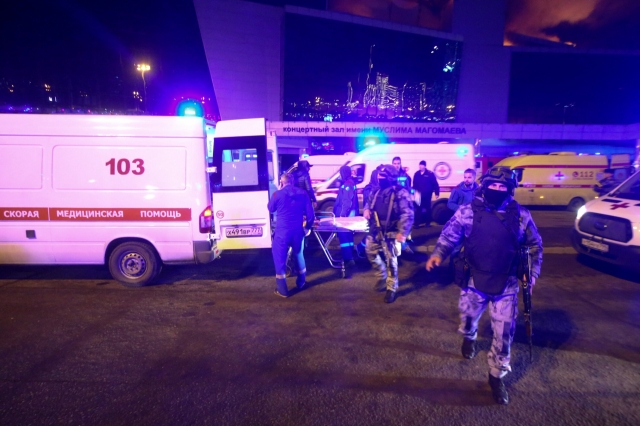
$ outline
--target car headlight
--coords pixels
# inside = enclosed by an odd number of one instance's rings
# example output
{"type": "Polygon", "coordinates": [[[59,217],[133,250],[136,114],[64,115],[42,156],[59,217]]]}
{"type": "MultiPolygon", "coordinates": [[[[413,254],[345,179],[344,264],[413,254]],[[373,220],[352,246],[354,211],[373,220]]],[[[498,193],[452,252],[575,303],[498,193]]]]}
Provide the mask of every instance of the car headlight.
{"type": "Polygon", "coordinates": [[[577,214],[576,220],[580,220],[580,219],[586,212],[587,211],[586,206],[583,205],[578,209],[577,214]]]}

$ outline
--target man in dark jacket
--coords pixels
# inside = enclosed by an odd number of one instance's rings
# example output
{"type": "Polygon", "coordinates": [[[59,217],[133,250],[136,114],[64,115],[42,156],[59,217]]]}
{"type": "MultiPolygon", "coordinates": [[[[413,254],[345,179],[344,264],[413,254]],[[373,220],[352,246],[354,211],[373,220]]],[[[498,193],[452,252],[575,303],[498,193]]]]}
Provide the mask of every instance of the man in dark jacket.
{"type": "Polygon", "coordinates": [[[448,200],[447,204],[448,208],[456,212],[460,206],[471,202],[478,187],[478,185],[475,181],[476,177],[476,173],[474,169],[468,169],[464,171],[463,180],[459,185],[454,188],[448,200]]]}
{"type": "Polygon", "coordinates": [[[398,175],[397,185],[402,187],[406,189],[411,193],[411,183],[412,183],[411,179],[403,167],[401,163],[401,158],[397,156],[392,159],[392,165],[397,169],[398,175]]]}
{"type": "Polygon", "coordinates": [[[510,371],[510,349],[516,328],[518,281],[517,271],[521,247],[528,247],[531,266],[531,288],[539,277],[542,260],[542,241],[529,211],[514,200],[513,195],[517,183],[513,171],[506,167],[494,167],[483,177],[481,193],[469,204],[462,205],[444,227],[426,267],[429,271],[440,264],[459,244],[464,243],[464,257],[468,266],[469,275],[462,274],[459,302],[460,324],[458,331],[464,336],[461,351],[464,358],[471,359],[477,354],[477,333],[479,320],[483,312],[489,307],[493,337],[492,344],[487,358],[489,366],[489,382],[494,399],[498,404],[505,405],[510,401],[502,378],[510,371]]]}
{"type": "Polygon", "coordinates": [[[299,188],[303,190],[307,193],[314,208],[318,207],[317,206],[317,202],[315,194],[312,186],[310,177],[309,173],[311,166],[308,161],[304,160],[300,160],[298,163],[297,170],[293,173],[294,185],[299,188]]]}
{"type": "Polygon", "coordinates": [[[416,226],[420,226],[424,222],[428,228],[432,220],[431,215],[431,200],[434,192],[436,199],[439,198],[440,188],[434,173],[428,170],[426,161],[422,160],[419,164],[419,170],[414,174],[413,183],[413,189],[418,192],[420,192],[421,198],[420,206],[417,208],[418,212],[416,220],[416,226]]]}
{"type": "Polygon", "coordinates": [[[314,211],[307,193],[301,189],[292,185],[293,177],[285,172],[280,179],[280,189],[274,193],[268,204],[269,212],[277,214],[277,223],[272,244],[272,252],[276,273],[276,287],[275,294],[285,298],[289,296],[286,280],[286,265],[290,247],[293,259],[297,264],[298,275],[296,282],[297,288],[302,288],[306,281],[306,266],[303,254],[304,240],[305,235],[309,235],[315,220],[314,211]],[[306,231],[303,227],[303,222],[306,215],[306,231]]]}
{"type": "MultiPolygon", "coordinates": [[[[340,168],[341,184],[338,193],[336,201],[333,207],[333,212],[336,217],[352,217],[357,215],[359,210],[356,184],[352,177],[351,168],[345,165],[340,168]]],[[[345,267],[346,278],[351,278],[355,264],[353,260],[353,250],[354,242],[352,233],[339,232],[338,236],[340,243],[342,256],[345,267]]]]}

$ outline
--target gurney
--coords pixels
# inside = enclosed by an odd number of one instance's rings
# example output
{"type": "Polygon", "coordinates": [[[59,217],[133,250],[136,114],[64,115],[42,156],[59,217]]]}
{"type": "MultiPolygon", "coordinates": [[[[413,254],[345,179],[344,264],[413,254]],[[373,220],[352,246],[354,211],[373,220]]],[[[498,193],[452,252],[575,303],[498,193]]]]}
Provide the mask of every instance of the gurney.
{"type": "Polygon", "coordinates": [[[332,212],[318,212],[316,220],[312,229],[313,234],[319,243],[329,263],[332,268],[341,270],[341,274],[344,279],[346,274],[344,261],[341,259],[335,259],[329,251],[329,247],[331,243],[336,237],[338,233],[348,232],[353,234],[358,233],[365,233],[369,232],[368,220],[361,216],[347,217],[336,217],[332,212]],[[326,239],[320,234],[329,234],[326,239]]]}

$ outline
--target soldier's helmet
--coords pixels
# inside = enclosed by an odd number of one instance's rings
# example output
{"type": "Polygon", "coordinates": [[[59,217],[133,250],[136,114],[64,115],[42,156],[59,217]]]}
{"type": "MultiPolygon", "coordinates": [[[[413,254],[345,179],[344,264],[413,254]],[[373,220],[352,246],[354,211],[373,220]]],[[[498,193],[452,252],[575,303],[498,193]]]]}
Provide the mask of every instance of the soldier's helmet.
{"type": "Polygon", "coordinates": [[[385,164],[377,168],[378,172],[378,180],[385,180],[389,182],[396,183],[398,179],[398,171],[393,165],[389,164],[385,164]]]}
{"type": "Polygon", "coordinates": [[[517,176],[514,170],[504,166],[493,166],[482,178],[482,188],[483,190],[493,183],[501,183],[507,186],[509,191],[510,195],[513,195],[516,187],[517,187],[517,176]]]}

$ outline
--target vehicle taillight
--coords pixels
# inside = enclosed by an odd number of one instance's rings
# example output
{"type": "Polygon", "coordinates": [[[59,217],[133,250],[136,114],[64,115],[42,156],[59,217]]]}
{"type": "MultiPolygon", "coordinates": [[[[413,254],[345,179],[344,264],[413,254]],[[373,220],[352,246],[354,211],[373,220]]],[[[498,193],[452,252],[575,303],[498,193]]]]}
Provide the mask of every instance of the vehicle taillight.
{"type": "Polygon", "coordinates": [[[200,233],[209,233],[212,231],[213,223],[213,213],[210,205],[199,215],[199,229],[200,233]]]}

